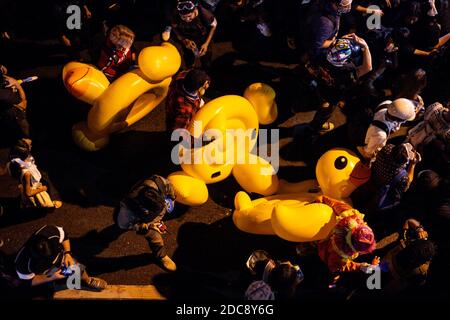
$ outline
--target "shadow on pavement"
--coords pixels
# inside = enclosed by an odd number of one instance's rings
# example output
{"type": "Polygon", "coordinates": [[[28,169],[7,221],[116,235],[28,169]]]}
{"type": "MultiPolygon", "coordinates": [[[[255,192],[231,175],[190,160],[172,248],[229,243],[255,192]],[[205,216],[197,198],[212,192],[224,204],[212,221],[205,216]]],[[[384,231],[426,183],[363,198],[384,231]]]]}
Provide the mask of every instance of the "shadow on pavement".
{"type": "Polygon", "coordinates": [[[271,253],[275,259],[282,257],[292,257],[295,253],[294,244],[273,236],[265,236],[248,234],[240,231],[235,227],[230,216],[209,224],[193,222],[187,222],[180,226],[177,239],[178,245],[172,259],[177,263],[178,269],[176,273],[158,275],[153,278],[153,282],[160,292],[174,299],[181,298],[210,300],[228,298],[242,298],[243,293],[248,284],[248,280],[245,276],[245,263],[251,253],[258,248],[271,253]]]}

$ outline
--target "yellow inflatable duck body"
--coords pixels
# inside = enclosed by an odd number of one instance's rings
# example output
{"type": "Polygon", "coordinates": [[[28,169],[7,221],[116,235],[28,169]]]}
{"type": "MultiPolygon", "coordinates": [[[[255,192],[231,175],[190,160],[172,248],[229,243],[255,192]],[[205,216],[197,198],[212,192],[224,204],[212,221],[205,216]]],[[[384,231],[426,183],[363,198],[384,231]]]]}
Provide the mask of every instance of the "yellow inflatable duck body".
{"type": "Polygon", "coordinates": [[[325,239],[330,233],[336,224],[336,218],[331,207],[321,203],[314,203],[315,199],[321,194],[340,200],[349,201],[348,198],[352,192],[370,178],[370,170],[362,164],[357,156],[345,149],[333,149],[322,155],[316,166],[316,173],[317,181],[310,180],[295,184],[284,183],[280,185],[277,195],[253,200],[244,192],[238,192],[235,197],[235,210],[233,214],[233,220],[237,228],[245,232],[256,234],[276,235],[285,240],[296,242],[306,242],[325,239]],[[317,190],[317,182],[320,187],[320,191],[317,190]]]}
{"type": "Polygon", "coordinates": [[[73,62],[66,64],[63,70],[63,82],[68,91],[77,98],[92,105],[86,122],[76,123],[72,129],[72,136],[76,144],[83,149],[89,151],[96,151],[106,146],[109,140],[109,135],[130,126],[144,117],[163,101],[166,96],[173,76],[181,66],[181,57],[177,49],[171,44],[166,42],[161,45],[144,48],[140,53],[138,59],[139,68],[131,71],[123,75],[110,84],[103,72],[88,64],[73,62]]]}
{"type": "Polygon", "coordinates": [[[278,188],[278,179],[274,169],[269,162],[252,152],[256,144],[259,130],[259,115],[263,116],[265,122],[276,120],[269,118],[277,115],[274,91],[266,84],[253,84],[246,90],[245,97],[234,95],[227,95],[211,100],[200,109],[194,116],[187,129],[186,135],[209,143],[191,147],[190,142],[184,148],[180,148],[175,155],[181,165],[183,171],[175,172],[168,177],[172,184],[177,195],[177,201],[186,205],[193,206],[200,205],[206,202],[208,198],[208,190],[206,184],[216,183],[225,179],[232,174],[244,190],[267,196],[275,193],[278,188]]]}

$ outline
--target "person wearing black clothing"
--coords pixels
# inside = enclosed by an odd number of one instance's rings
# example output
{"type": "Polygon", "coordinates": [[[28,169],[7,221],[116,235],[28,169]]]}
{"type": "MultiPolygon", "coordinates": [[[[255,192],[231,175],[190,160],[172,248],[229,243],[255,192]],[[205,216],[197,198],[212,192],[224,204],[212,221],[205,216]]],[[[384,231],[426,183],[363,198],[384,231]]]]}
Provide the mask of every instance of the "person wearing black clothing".
{"type": "Polygon", "coordinates": [[[206,70],[210,67],[212,56],[211,46],[210,45],[217,26],[217,21],[214,15],[209,11],[194,1],[178,1],[177,6],[177,12],[175,12],[171,24],[172,30],[183,46],[183,56],[186,67],[201,67],[206,70]]]}
{"type": "Polygon", "coordinates": [[[324,58],[326,54],[326,50],[333,44],[339,32],[341,14],[350,12],[352,0],[324,0],[320,3],[319,8],[316,12],[312,11],[310,14],[314,16],[309,23],[306,38],[307,43],[310,45],[309,52],[309,59],[313,61],[318,61],[324,58]]]}
{"type": "Polygon", "coordinates": [[[9,145],[22,138],[30,139],[30,133],[29,124],[26,117],[27,99],[24,90],[17,80],[11,77],[7,76],[7,70],[4,66],[0,65],[0,133],[0,137],[2,137],[2,143],[9,145]]]}
{"type": "Polygon", "coordinates": [[[246,292],[246,300],[274,300],[274,298],[281,300],[292,299],[294,296],[297,288],[304,278],[303,272],[298,265],[294,265],[288,261],[274,261],[265,250],[256,250],[251,255],[247,261],[246,265],[248,270],[251,274],[254,281],[250,285],[246,292]]]}
{"type": "Polygon", "coordinates": [[[436,253],[436,248],[434,243],[428,239],[428,234],[420,222],[414,219],[409,219],[404,222],[402,231],[400,233],[400,239],[397,245],[384,256],[380,264],[380,269],[389,273],[383,275],[388,279],[383,287],[386,294],[396,294],[415,287],[424,285],[427,281],[427,277],[431,262],[436,253]]]}
{"type": "Polygon", "coordinates": [[[326,58],[319,64],[307,63],[305,67],[316,89],[318,97],[321,103],[312,121],[306,124],[300,124],[294,127],[293,132],[293,143],[286,146],[280,151],[283,158],[293,159],[298,158],[299,150],[303,150],[302,156],[309,157],[303,151],[307,150],[313,154],[318,147],[317,141],[321,133],[330,131],[334,128],[334,124],[328,121],[335,109],[337,105],[344,101],[351,90],[356,88],[360,78],[372,70],[372,61],[369,48],[365,40],[353,34],[349,34],[340,39],[335,40],[333,45],[328,48],[326,58]],[[358,59],[363,61],[358,64],[358,59]],[[358,58],[362,55],[362,59],[358,58]]]}
{"type": "Polygon", "coordinates": [[[71,250],[70,242],[63,228],[53,225],[45,225],[38,230],[29,238],[25,244],[19,251],[15,260],[15,267],[18,277],[22,280],[31,282],[31,286],[36,286],[59,280],[65,279],[70,275],[76,272],[76,268],[79,268],[80,280],[89,288],[101,291],[107,287],[106,281],[98,278],[90,277],[87,273],[84,266],[76,261],[73,257],[71,250]]]}
{"type": "Polygon", "coordinates": [[[175,197],[175,192],[170,182],[166,179],[158,175],[154,175],[138,183],[133,187],[128,195],[121,201],[117,220],[117,224],[121,230],[134,230],[139,234],[144,235],[147,239],[153,254],[163,268],[169,271],[176,271],[176,265],[167,254],[162,236],[168,229],[162,221],[166,213],[170,213],[173,209],[175,197]]]}

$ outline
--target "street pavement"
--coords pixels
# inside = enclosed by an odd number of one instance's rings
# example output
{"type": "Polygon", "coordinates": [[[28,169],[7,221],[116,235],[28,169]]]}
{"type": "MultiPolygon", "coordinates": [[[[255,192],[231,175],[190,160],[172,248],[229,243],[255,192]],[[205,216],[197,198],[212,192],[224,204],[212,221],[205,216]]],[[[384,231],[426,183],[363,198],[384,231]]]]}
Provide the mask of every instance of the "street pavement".
{"type": "MultiPolygon", "coordinates": [[[[0,238],[4,240],[3,250],[11,259],[32,233],[44,224],[54,224],[64,227],[71,240],[74,254],[86,266],[90,274],[104,278],[108,283],[116,285],[155,285],[162,295],[171,298],[204,298],[241,297],[246,283],[242,278],[246,260],[254,249],[264,249],[276,257],[291,258],[295,255],[295,245],[272,236],[256,236],[241,232],[234,226],[231,218],[235,193],[241,189],[232,176],[217,184],[209,185],[210,197],[205,205],[189,208],[178,204],[174,213],[166,215],[169,233],[164,238],[168,252],[180,268],[176,274],[166,273],[155,264],[145,239],[133,232],[125,232],[119,236],[112,234],[115,210],[121,198],[137,180],[153,174],[166,176],[179,168],[171,163],[169,145],[165,132],[164,102],[142,120],[124,131],[113,135],[110,143],[105,149],[95,153],[87,153],[76,147],[71,140],[71,125],[85,119],[89,106],[70,96],[64,88],[61,78],[62,65],[37,66],[21,72],[17,77],[35,75],[41,78],[37,81],[24,85],[29,103],[28,113],[33,130],[33,154],[45,180],[49,183],[52,197],[63,201],[63,206],[51,213],[21,212],[17,207],[18,193],[17,182],[7,175],[0,176],[0,198],[6,211],[0,222],[0,238]]],[[[230,67],[220,66],[213,73],[213,84],[208,94],[210,98],[231,93],[241,95],[247,85],[255,81],[263,81],[281,89],[285,80],[284,74],[289,73],[289,66],[274,64],[249,64],[244,61],[235,61],[230,67]]],[[[287,127],[310,120],[314,113],[310,107],[295,115],[291,110],[294,104],[301,104],[302,98],[298,96],[294,83],[294,91],[281,90],[278,104],[282,118],[279,125],[287,127]]],[[[314,168],[308,168],[302,163],[294,163],[281,160],[280,176],[295,181],[314,177],[314,168]]],[[[224,57],[232,52],[230,43],[218,43],[214,49],[215,57],[224,57]]],[[[0,149],[0,162],[3,166],[8,158],[8,149],[0,149]]],[[[344,118],[338,109],[333,117],[336,124],[343,124],[344,118]]],[[[289,139],[283,139],[281,145],[285,144],[289,139]]]]}

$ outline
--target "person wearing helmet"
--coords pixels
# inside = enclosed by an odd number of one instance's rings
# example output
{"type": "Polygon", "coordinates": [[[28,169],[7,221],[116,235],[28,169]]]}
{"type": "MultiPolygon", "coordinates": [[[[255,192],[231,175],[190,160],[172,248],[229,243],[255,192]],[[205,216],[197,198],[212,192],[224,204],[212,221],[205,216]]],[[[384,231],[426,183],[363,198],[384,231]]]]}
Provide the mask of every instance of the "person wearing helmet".
{"type": "Polygon", "coordinates": [[[368,127],[365,139],[365,146],[358,146],[357,148],[361,155],[367,160],[371,162],[375,157],[378,151],[385,146],[389,135],[399,130],[403,123],[414,120],[416,116],[416,106],[410,99],[400,98],[393,101],[388,100],[381,103],[376,110],[378,110],[374,115],[373,121],[368,127]]]}
{"type": "Polygon", "coordinates": [[[358,46],[348,39],[343,38],[341,39],[337,39],[333,45],[328,48],[327,53],[327,61],[333,65],[337,67],[342,67],[348,64],[353,60],[354,56],[358,53],[360,49],[358,46]]]}
{"type": "Polygon", "coordinates": [[[245,296],[246,300],[285,300],[293,298],[297,290],[298,286],[304,279],[304,274],[299,266],[286,260],[274,260],[265,250],[255,250],[250,256],[247,261],[246,266],[252,277],[253,281],[246,290],[245,296]]]}
{"type": "Polygon", "coordinates": [[[167,232],[167,228],[163,221],[165,214],[172,212],[174,208],[175,192],[170,182],[166,179],[158,175],[152,175],[152,176],[137,183],[120,203],[120,206],[117,218],[117,224],[120,229],[125,230],[134,230],[139,234],[145,236],[148,241],[153,254],[156,258],[159,265],[168,271],[176,271],[176,265],[167,254],[162,236],[167,232]]]}
{"type": "Polygon", "coordinates": [[[340,68],[348,67],[346,68],[354,67],[355,69],[356,78],[359,78],[366,74],[372,70],[372,61],[370,51],[365,40],[353,33],[343,36],[342,38],[338,39],[328,48],[326,58],[327,62],[333,67],[340,68]],[[362,60],[360,65],[358,62],[360,56],[362,56],[362,60]]]}
{"type": "Polygon", "coordinates": [[[312,37],[309,41],[311,45],[309,49],[309,58],[316,61],[321,59],[326,54],[326,50],[333,44],[339,31],[341,14],[348,13],[351,9],[352,0],[326,0],[319,4],[319,14],[312,18],[308,31],[312,37]]]}
{"type": "Polygon", "coordinates": [[[354,34],[348,34],[337,40],[327,49],[326,59],[318,65],[307,64],[306,68],[311,75],[313,75],[316,81],[317,90],[321,104],[313,119],[309,124],[312,131],[318,135],[321,132],[333,130],[334,125],[328,121],[337,106],[347,99],[349,92],[357,86],[360,78],[368,73],[372,70],[372,61],[369,48],[365,40],[354,34]],[[360,64],[358,60],[362,60],[360,64]]]}
{"type": "MultiPolygon", "coordinates": [[[[89,276],[84,265],[78,262],[71,250],[71,243],[66,230],[59,226],[55,225],[44,225],[34,233],[24,244],[17,254],[14,263],[15,270],[19,279],[23,282],[27,282],[31,286],[41,286],[56,281],[66,279],[66,285],[73,284],[74,277],[79,276],[82,284],[89,289],[100,291],[106,289],[108,285],[106,281],[100,278],[89,276]]],[[[81,290],[81,287],[74,287],[81,290]]]]}

